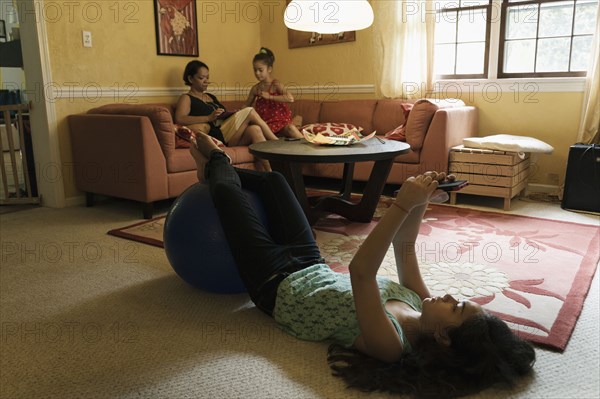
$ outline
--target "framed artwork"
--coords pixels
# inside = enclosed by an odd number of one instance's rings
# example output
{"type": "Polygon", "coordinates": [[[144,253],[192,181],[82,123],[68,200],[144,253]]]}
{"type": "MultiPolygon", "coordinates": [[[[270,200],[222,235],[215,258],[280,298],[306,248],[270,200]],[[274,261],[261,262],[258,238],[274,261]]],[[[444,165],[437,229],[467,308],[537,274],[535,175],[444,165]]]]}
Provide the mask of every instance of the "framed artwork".
{"type": "Polygon", "coordinates": [[[199,56],[198,45],[197,16],[195,0],[154,0],[155,21],[157,54],[162,55],[195,57],[199,56]]]}
{"type": "Polygon", "coordinates": [[[4,20],[0,20],[0,39],[7,39],[6,25],[4,20]]]}
{"type": "MultiPolygon", "coordinates": [[[[349,42],[356,41],[356,32],[354,31],[342,32],[334,34],[322,34],[315,32],[307,32],[294,30],[288,28],[288,48],[292,49],[294,48],[309,47],[349,42]]],[[[286,0],[286,4],[289,4],[291,0],[286,0]]]]}

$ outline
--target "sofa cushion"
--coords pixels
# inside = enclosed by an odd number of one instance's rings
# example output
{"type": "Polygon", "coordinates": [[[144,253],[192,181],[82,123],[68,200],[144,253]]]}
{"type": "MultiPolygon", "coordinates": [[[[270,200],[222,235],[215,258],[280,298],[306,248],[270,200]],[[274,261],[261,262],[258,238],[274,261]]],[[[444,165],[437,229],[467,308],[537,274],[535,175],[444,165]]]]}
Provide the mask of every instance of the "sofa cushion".
{"type": "Polygon", "coordinates": [[[406,142],[411,145],[412,150],[417,150],[421,148],[430,125],[435,113],[439,109],[463,107],[465,106],[464,102],[459,99],[450,98],[446,99],[422,99],[415,102],[413,108],[410,113],[406,125],[406,142]]]}
{"type": "Polygon", "coordinates": [[[289,104],[290,108],[292,111],[292,115],[298,115],[302,116],[302,123],[307,124],[316,123],[320,121],[319,117],[321,109],[321,102],[313,100],[297,100],[293,103],[289,104]]]}
{"type": "Polygon", "coordinates": [[[421,148],[426,135],[434,115],[438,108],[438,106],[429,100],[418,100],[415,104],[409,115],[406,125],[406,141],[412,148],[417,150],[421,148]]]}
{"type": "Polygon", "coordinates": [[[103,114],[134,115],[148,117],[153,127],[159,143],[166,158],[175,150],[175,137],[173,125],[173,121],[171,111],[171,106],[164,104],[108,104],[103,106],[91,109],[86,113],[91,114],[103,114]]]}
{"type": "Polygon", "coordinates": [[[321,110],[319,118],[319,122],[326,122],[349,123],[356,126],[360,126],[364,128],[365,133],[370,134],[373,130],[373,125],[372,121],[377,100],[345,100],[343,101],[339,101],[323,102],[321,106],[321,110]]]}

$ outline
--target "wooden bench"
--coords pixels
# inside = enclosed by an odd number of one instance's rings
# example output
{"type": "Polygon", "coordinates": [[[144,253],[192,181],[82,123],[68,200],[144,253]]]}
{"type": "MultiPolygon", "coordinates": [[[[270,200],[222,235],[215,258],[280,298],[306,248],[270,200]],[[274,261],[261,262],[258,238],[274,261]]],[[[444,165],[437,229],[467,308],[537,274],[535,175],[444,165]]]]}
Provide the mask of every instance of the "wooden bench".
{"type": "Polygon", "coordinates": [[[469,185],[458,192],[452,192],[450,202],[456,205],[457,194],[466,194],[504,198],[504,210],[510,210],[511,199],[524,191],[528,183],[530,160],[530,153],[525,153],[524,158],[515,152],[468,148],[461,145],[451,148],[449,172],[457,176],[457,180],[469,180],[469,185]]]}

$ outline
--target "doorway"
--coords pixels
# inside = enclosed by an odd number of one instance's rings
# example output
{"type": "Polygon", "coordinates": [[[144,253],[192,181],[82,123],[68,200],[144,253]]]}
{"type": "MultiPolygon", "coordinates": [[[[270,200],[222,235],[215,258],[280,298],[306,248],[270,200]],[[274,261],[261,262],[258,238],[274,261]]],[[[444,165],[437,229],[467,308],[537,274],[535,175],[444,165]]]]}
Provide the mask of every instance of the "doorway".
{"type": "MultiPolygon", "coordinates": [[[[45,87],[52,87],[51,66],[47,38],[45,21],[40,12],[43,6],[43,0],[0,0],[0,18],[6,27],[5,43],[11,43],[14,52],[15,42],[19,42],[22,59],[22,66],[1,67],[0,72],[0,81],[4,90],[19,91],[20,102],[28,105],[28,119],[31,136],[31,147],[34,171],[36,176],[36,186],[41,205],[51,207],[65,207],[65,199],[63,183],[61,176],[46,176],[46,171],[62,170],[59,149],[56,115],[54,104],[46,97],[45,87]]],[[[4,56],[0,52],[0,59],[5,60],[4,56]]]]}

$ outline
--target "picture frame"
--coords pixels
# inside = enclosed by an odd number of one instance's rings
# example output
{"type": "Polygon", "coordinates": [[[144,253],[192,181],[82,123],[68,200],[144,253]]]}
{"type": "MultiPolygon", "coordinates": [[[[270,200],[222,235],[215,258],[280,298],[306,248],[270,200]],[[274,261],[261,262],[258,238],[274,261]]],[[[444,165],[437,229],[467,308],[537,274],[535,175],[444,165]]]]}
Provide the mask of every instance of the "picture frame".
{"type": "Polygon", "coordinates": [[[199,56],[196,0],[154,0],[155,24],[157,55],[176,56],[195,57],[199,56]]]}
{"type": "MultiPolygon", "coordinates": [[[[320,34],[316,32],[307,32],[294,30],[288,28],[288,49],[319,46],[342,43],[352,42],[356,41],[356,31],[349,31],[332,34],[320,34]]],[[[291,0],[286,0],[286,5],[290,3],[291,0]]]]}
{"type": "Polygon", "coordinates": [[[7,37],[6,24],[4,20],[0,20],[0,39],[5,39],[6,41],[7,37]]]}
{"type": "Polygon", "coordinates": [[[356,32],[354,31],[341,32],[337,34],[320,34],[316,32],[305,32],[293,30],[288,28],[288,48],[290,49],[306,47],[310,47],[326,45],[351,42],[356,41],[356,32]]]}

